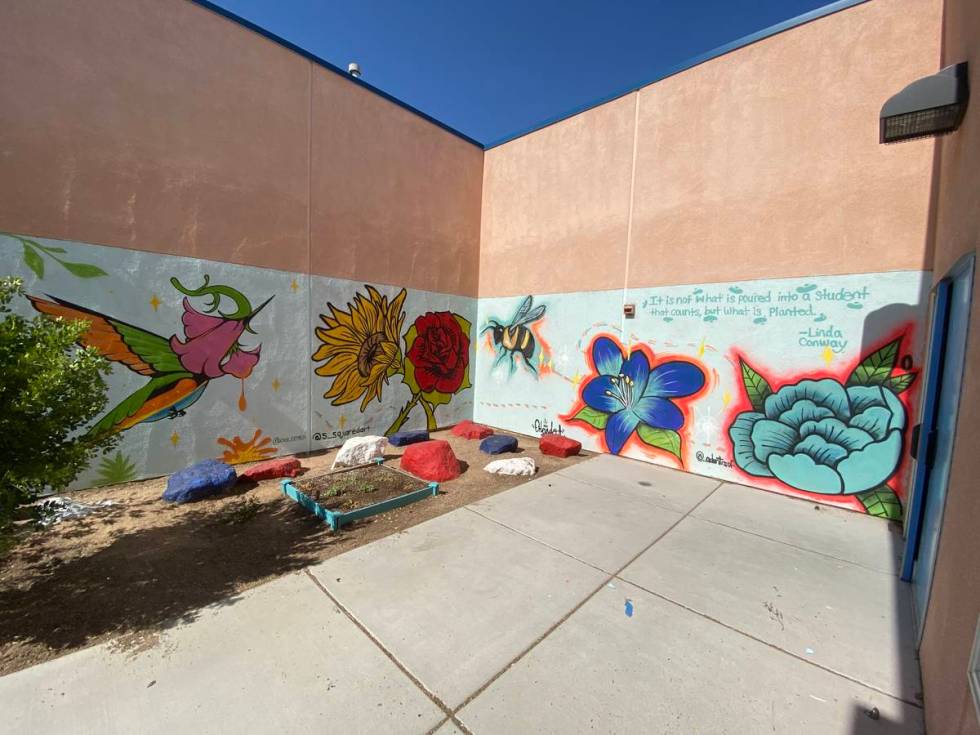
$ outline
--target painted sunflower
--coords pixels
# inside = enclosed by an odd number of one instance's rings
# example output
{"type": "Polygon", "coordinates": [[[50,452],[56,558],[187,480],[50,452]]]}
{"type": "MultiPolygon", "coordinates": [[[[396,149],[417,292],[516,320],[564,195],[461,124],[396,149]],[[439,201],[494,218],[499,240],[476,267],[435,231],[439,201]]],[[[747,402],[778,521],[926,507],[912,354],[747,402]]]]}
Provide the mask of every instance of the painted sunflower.
{"type": "Polygon", "coordinates": [[[315,361],[326,361],[314,370],[317,375],[334,378],[332,385],[324,395],[334,405],[346,404],[362,398],[360,409],[362,413],[372,399],[381,399],[382,386],[390,376],[400,372],[403,360],[400,345],[400,335],[405,316],[402,308],[407,292],[404,288],[390,301],[370,285],[366,285],[367,295],[356,293],[353,303],[347,303],[347,312],[328,303],[331,315],[321,314],[320,318],[327,327],[319,327],[314,331],[322,344],[311,358],[315,361]]]}

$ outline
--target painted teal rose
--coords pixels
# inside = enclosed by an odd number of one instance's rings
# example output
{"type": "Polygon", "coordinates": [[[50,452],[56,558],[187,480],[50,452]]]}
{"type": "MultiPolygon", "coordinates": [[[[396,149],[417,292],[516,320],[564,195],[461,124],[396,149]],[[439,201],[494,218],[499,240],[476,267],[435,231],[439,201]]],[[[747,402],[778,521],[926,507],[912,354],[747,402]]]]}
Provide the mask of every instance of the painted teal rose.
{"type": "Polygon", "coordinates": [[[854,494],[880,486],[895,472],[900,460],[903,431],[906,419],[904,406],[891,389],[881,385],[860,385],[845,387],[834,379],[808,380],[784,386],[764,399],[764,412],[750,411],[739,414],[729,429],[737,465],[746,472],[756,477],[773,477],[794,488],[818,494],[854,494]]]}

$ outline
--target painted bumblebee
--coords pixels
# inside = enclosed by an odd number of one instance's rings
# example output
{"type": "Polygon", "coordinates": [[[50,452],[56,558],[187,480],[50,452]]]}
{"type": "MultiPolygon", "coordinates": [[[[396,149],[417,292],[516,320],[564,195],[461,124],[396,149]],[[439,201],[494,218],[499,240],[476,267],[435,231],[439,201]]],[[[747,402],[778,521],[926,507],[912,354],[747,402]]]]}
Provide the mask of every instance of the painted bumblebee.
{"type": "Polygon", "coordinates": [[[529,295],[521,303],[508,324],[504,325],[493,319],[489,320],[483,332],[491,331],[494,344],[498,352],[498,357],[494,364],[494,368],[508,357],[511,373],[515,371],[514,355],[518,353],[522,355],[525,363],[533,373],[537,373],[532,360],[536,347],[535,339],[528,325],[542,318],[546,311],[546,305],[539,305],[533,308],[533,297],[529,295]]]}

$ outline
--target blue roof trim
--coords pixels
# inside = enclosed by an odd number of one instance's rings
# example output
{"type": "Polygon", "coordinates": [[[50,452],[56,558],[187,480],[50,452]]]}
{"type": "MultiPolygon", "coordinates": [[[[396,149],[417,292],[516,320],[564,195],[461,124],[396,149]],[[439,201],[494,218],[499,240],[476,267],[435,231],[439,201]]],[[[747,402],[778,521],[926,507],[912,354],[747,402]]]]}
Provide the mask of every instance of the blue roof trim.
{"type": "Polygon", "coordinates": [[[343,77],[349,81],[370,91],[477,147],[484,149],[484,144],[423,112],[409,104],[374,86],[350,75],[347,71],[238,15],[208,0],[191,0],[196,4],[201,6],[238,24],[294,52],[320,66],[343,77]]]}
{"type": "Polygon", "coordinates": [[[484,149],[488,150],[529,134],[591,109],[632,93],[650,85],[733,51],[782,32],[855,6],[868,2],[870,0],[838,0],[832,3],[750,34],[718,47],[668,68],[664,73],[579,106],[514,133],[484,144],[484,149]]]}

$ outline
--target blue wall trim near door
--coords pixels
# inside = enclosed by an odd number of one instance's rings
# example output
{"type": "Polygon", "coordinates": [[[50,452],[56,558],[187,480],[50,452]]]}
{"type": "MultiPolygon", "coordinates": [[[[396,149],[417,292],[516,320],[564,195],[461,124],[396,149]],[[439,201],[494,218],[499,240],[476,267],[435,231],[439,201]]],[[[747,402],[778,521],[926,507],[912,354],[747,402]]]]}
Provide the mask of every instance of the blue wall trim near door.
{"type": "Polygon", "coordinates": [[[936,290],[926,374],[926,386],[922,409],[914,479],[907,514],[907,533],[900,580],[907,582],[911,581],[920,541],[925,504],[925,495],[931,469],[928,458],[931,442],[930,435],[935,431],[938,407],[939,391],[944,361],[950,298],[951,281],[945,277],[937,286],[936,290]]]}

